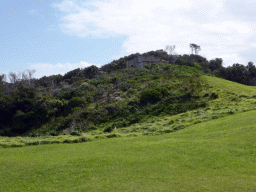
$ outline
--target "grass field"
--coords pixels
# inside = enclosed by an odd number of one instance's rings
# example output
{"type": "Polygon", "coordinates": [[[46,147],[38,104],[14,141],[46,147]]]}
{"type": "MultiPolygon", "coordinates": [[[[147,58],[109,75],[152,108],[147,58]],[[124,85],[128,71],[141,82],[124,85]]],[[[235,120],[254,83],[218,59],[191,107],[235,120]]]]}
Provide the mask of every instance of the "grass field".
{"type": "Polygon", "coordinates": [[[251,95],[252,96],[256,95],[256,86],[248,86],[234,82],[230,81],[215,77],[212,77],[204,75],[203,77],[211,86],[215,86],[217,88],[230,91],[231,92],[247,95],[251,95]]]}
{"type": "Polygon", "coordinates": [[[150,136],[126,137],[98,140],[91,142],[72,144],[59,144],[32,146],[20,148],[0,148],[0,191],[89,191],[211,191],[256,191],[256,117],[255,119],[256,111],[251,111],[232,115],[187,127],[187,128],[173,133],[160,135],[150,136]]]}

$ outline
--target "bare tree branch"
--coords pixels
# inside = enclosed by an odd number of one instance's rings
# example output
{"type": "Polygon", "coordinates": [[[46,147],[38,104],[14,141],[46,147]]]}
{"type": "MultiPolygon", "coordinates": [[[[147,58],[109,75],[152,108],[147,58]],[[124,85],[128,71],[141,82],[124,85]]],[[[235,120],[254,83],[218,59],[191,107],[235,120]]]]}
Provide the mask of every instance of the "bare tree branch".
{"type": "Polygon", "coordinates": [[[0,74],[0,81],[6,82],[7,81],[7,77],[6,74],[2,74],[1,76],[0,74]]]}
{"type": "Polygon", "coordinates": [[[17,77],[16,73],[12,72],[9,72],[9,76],[8,74],[10,82],[14,84],[18,81],[18,77],[17,77]]]}
{"type": "Polygon", "coordinates": [[[27,80],[29,79],[28,75],[26,71],[23,71],[22,74],[22,80],[28,81],[27,80]]]}
{"type": "Polygon", "coordinates": [[[175,45],[167,45],[165,49],[167,53],[168,51],[170,56],[171,55],[172,55],[176,47],[175,45]]]}
{"type": "Polygon", "coordinates": [[[29,79],[32,79],[33,74],[37,71],[34,69],[32,70],[27,70],[29,77],[29,79]]]}
{"type": "Polygon", "coordinates": [[[195,44],[190,44],[190,46],[192,54],[194,53],[196,56],[200,50],[201,52],[201,50],[200,46],[199,46],[195,44]]]}

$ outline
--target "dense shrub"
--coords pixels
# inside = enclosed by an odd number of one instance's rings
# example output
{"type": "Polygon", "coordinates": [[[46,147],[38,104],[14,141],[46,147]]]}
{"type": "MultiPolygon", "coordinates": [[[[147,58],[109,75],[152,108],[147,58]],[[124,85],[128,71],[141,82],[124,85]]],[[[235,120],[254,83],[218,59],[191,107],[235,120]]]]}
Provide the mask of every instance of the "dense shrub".
{"type": "Polygon", "coordinates": [[[153,88],[145,90],[142,92],[140,97],[141,103],[145,104],[150,103],[155,103],[161,100],[163,96],[164,96],[168,93],[168,89],[163,87],[156,87],[154,88],[153,88]]]}
{"type": "Polygon", "coordinates": [[[108,133],[112,132],[113,128],[114,129],[113,125],[111,125],[107,126],[104,130],[104,132],[110,132],[108,133]]]}
{"type": "Polygon", "coordinates": [[[119,77],[118,76],[114,76],[112,79],[113,84],[114,83],[118,80],[119,80],[119,77]]]}
{"type": "MultiPolygon", "coordinates": [[[[93,125],[97,129],[104,129],[101,123],[111,124],[111,128],[106,127],[104,132],[109,132],[115,127],[119,128],[144,121],[149,115],[172,114],[181,112],[201,106],[199,95],[201,83],[199,80],[201,70],[210,70],[208,62],[197,55],[191,57],[187,55],[181,58],[176,62],[181,65],[153,65],[147,68],[138,69],[134,68],[124,69],[127,57],[113,62],[104,68],[111,74],[102,73],[103,67],[100,72],[96,67],[81,69],[76,69],[67,73],[63,76],[56,76],[58,83],[53,79],[56,77],[42,78],[37,85],[47,86],[47,88],[35,88],[13,85],[14,89],[10,89],[8,93],[2,94],[0,88],[0,129],[7,127],[10,133],[25,133],[30,128],[43,134],[47,132],[54,131],[58,133],[63,130],[72,129],[90,130],[93,125]],[[62,89],[56,87],[59,83],[62,87],[62,89]],[[73,83],[69,85],[65,82],[73,83]],[[6,125],[3,123],[6,119],[6,125]]],[[[211,95],[209,91],[209,96],[201,99],[209,100],[211,95]]],[[[211,67],[217,70],[213,61],[211,67]]]]}
{"type": "Polygon", "coordinates": [[[211,99],[217,99],[219,97],[217,93],[213,92],[210,96],[211,99]]]}
{"type": "Polygon", "coordinates": [[[78,97],[74,97],[68,102],[68,106],[71,108],[80,107],[84,107],[86,104],[86,100],[84,98],[78,97]]]}

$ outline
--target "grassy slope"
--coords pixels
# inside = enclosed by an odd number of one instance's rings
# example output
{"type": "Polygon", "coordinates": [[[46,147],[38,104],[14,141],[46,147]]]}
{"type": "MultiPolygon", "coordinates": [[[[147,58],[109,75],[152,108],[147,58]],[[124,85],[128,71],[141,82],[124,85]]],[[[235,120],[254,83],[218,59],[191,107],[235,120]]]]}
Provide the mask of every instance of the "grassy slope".
{"type": "Polygon", "coordinates": [[[132,127],[129,130],[147,126],[167,129],[176,124],[188,124],[185,129],[169,134],[154,136],[125,137],[112,139],[96,140],[92,142],[73,144],[61,144],[32,146],[21,148],[0,148],[0,191],[256,191],[256,137],[255,98],[253,97],[256,93],[255,87],[246,86],[216,78],[204,76],[211,86],[210,91],[218,92],[219,98],[210,102],[207,108],[190,112],[172,117],[156,117],[154,121],[132,127]],[[174,125],[167,124],[175,118],[174,125]],[[227,114],[227,110],[233,110],[236,112],[227,114]],[[223,118],[215,119],[218,115],[223,118]],[[188,126],[192,123],[198,124],[188,126]],[[245,97],[242,95],[250,95],[245,97]]]}
{"type": "Polygon", "coordinates": [[[248,86],[244,85],[234,82],[226,80],[220,78],[207,76],[203,76],[203,78],[207,80],[209,84],[221,89],[228,90],[228,91],[237,93],[247,95],[252,95],[250,96],[256,95],[256,87],[254,86],[248,86]]]}
{"type": "Polygon", "coordinates": [[[93,142],[74,144],[61,144],[34,146],[19,148],[0,149],[0,178],[1,180],[0,191],[226,191],[256,191],[256,140],[255,136],[256,132],[256,111],[252,111],[233,115],[192,126],[177,132],[163,135],[132,138],[119,138],[104,140],[98,140],[93,142]]]}

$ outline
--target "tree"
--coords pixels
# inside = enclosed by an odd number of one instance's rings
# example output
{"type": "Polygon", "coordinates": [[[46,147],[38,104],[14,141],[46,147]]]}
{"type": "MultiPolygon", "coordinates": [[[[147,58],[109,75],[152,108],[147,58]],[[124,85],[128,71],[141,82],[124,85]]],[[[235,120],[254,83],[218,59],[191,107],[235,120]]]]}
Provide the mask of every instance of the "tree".
{"type": "Polygon", "coordinates": [[[1,74],[3,75],[0,75],[0,81],[7,81],[7,76],[5,74],[1,74]]]}
{"type": "Polygon", "coordinates": [[[36,89],[32,87],[28,87],[22,84],[20,84],[17,89],[13,91],[13,95],[10,97],[14,99],[13,100],[9,110],[12,115],[12,117],[11,124],[15,125],[15,126],[18,130],[18,132],[22,130],[28,129],[36,124],[36,123],[37,122],[31,123],[34,120],[30,118],[28,114],[30,113],[30,115],[33,113],[36,100],[36,89]]]}
{"type": "Polygon", "coordinates": [[[6,81],[6,76],[7,75],[4,74],[0,75],[0,91],[3,89],[5,81],[6,81]]]}
{"type": "Polygon", "coordinates": [[[0,123],[1,121],[0,126],[0,133],[2,128],[3,129],[8,123],[9,122],[10,122],[12,115],[12,109],[11,111],[10,107],[12,103],[12,98],[8,95],[4,94],[6,93],[0,92],[0,123]]]}
{"type": "Polygon", "coordinates": [[[251,70],[255,69],[254,63],[250,61],[250,63],[249,61],[246,67],[248,71],[253,71],[251,70]]]}
{"type": "Polygon", "coordinates": [[[195,44],[190,44],[190,47],[193,55],[193,52],[196,56],[200,50],[201,52],[201,50],[200,46],[199,46],[195,44]]]}
{"type": "Polygon", "coordinates": [[[18,77],[16,73],[14,72],[10,72],[8,76],[9,76],[9,78],[10,82],[14,84],[18,81],[18,77]]]}
{"type": "Polygon", "coordinates": [[[172,55],[176,47],[175,45],[167,45],[165,49],[167,53],[168,51],[170,56],[171,55],[172,55]]]}
{"type": "Polygon", "coordinates": [[[30,88],[31,85],[31,81],[33,77],[33,74],[37,71],[34,69],[32,70],[27,70],[28,84],[30,88]]]}
{"type": "Polygon", "coordinates": [[[209,65],[209,67],[211,71],[218,70],[221,68],[222,68],[222,62],[223,62],[222,58],[217,58],[214,60],[210,60],[209,65]]]}
{"type": "Polygon", "coordinates": [[[252,63],[254,62],[248,62],[248,66],[247,64],[246,68],[248,71],[248,76],[250,80],[250,85],[256,85],[256,68],[254,64],[252,63]]]}
{"type": "Polygon", "coordinates": [[[36,71],[34,68],[33,70],[29,70],[17,73],[17,74],[14,72],[10,72],[8,76],[9,76],[9,79],[12,84],[16,86],[16,83],[20,81],[25,84],[29,86],[31,85],[31,80],[33,75],[36,71]]]}
{"type": "Polygon", "coordinates": [[[233,65],[226,68],[226,79],[240,83],[248,85],[250,84],[250,81],[247,68],[244,65],[236,63],[237,64],[233,64],[233,65]]]}

